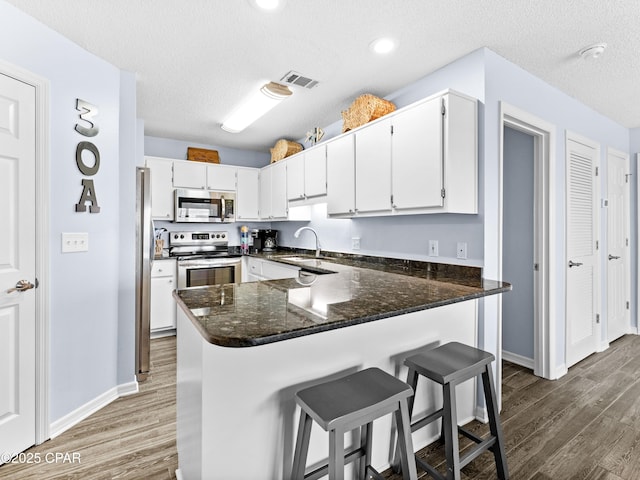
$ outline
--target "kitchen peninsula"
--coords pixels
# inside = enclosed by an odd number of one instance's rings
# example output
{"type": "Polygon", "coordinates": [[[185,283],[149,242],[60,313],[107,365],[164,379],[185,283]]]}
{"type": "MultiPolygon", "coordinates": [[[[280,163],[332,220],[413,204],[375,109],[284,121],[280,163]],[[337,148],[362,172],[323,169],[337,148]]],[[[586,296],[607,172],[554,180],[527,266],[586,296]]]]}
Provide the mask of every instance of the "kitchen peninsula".
{"type": "MultiPolygon", "coordinates": [[[[376,365],[403,380],[407,371],[402,365],[405,357],[420,350],[453,340],[477,346],[477,298],[509,291],[511,285],[482,279],[480,268],[447,266],[398,260],[388,262],[338,256],[321,259],[273,253],[260,259],[300,269],[303,273],[294,278],[184,289],[174,293],[178,306],[177,436],[180,474],[184,480],[203,478],[287,478],[292,459],[298,415],[292,396],[298,389],[376,365]]],[[[389,465],[391,453],[391,416],[374,423],[373,464],[382,469],[389,465]]],[[[476,416],[474,381],[459,387],[459,418],[466,423],[476,416]]],[[[328,451],[327,434],[313,426],[308,464],[325,459],[328,451]]],[[[441,395],[434,390],[416,400],[416,413],[432,408],[441,395]]],[[[414,448],[420,448],[432,440],[436,432],[427,428],[414,435],[414,448]]]]}

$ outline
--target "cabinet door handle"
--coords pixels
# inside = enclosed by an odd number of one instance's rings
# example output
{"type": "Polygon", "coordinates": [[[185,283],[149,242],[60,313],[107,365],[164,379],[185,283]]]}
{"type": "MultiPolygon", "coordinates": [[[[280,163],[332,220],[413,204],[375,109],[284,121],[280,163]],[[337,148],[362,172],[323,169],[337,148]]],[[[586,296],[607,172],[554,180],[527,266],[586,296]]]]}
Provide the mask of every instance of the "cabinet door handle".
{"type": "Polygon", "coordinates": [[[575,266],[576,267],[581,266],[584,264],[581,262],[574,262],[570,260],[568,265],[570,268],[575,266]]]}
{"type": "Polygon", "coordinates": [[[619,256],[614,256],[610,254],[608,256],[608,260],[616,260],[622,258],[619,256]]]}

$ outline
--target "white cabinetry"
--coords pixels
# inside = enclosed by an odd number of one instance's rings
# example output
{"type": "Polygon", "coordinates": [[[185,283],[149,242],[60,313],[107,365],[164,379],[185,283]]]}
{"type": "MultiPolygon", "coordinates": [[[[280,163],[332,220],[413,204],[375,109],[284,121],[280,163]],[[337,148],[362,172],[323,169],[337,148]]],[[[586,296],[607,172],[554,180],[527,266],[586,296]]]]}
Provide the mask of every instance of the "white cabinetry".
{"type": "Polygon", "coordinates": [[[174,187],[179,188],[184,188],[207,189],[207,164],[202,162],[188,161],[176,161],[174,163],[174,175],[173,179],[174,187]]]}
{"type": "Polygon", "coordinates": [[[329,216],[382,215],[421,213],[477,213],[477,101],[464,95],[447,91],[406,107],[327,143],[328,212],[329,216]]]}
{"type": "Polygon", "coordinates": [[[259,170],[254,168],[237,168],[237,175],[236,212],[236,220],[259,220],[259,170]]]}
{"type": "Polygon", "coordinates": [[[236,191],[236,181],[237,167],[227,165],[209,164],[207,167],[207,188],[211,190],[236,191]]]}
{"type": "Polygon", "coordinates": [[[151,271],[151,295],[150,320],[152,333],[176,328],[176,304],[172,295],[173,291],[176,287],[176,261],[172,259],[154,261],[151,271]]]}
{"type": "Polygon", "coordinates": [[[145,157],[145,162],[151,173],[151,192],[152,218],[155,220],[163,220],[170,221],[174,219],[174,207],[172,178],[173,172],[172,168],[173,164],[173,160],[154,157],[145,157]]]}
{"type": "Polygon", "coordinates": [[[287,219],[288,207],[286,189],[287,184],[286,175],[286,162],[282,161],[270,165],[261,169],[260,174],[260,218],[263,220],[287,219]]]}
{"type": "MultiPolygon", "coordinates": [[[[441,98],[436,98],[409,108],[392,118],[393,131],[392,154],[393,159],[392,176],[393,207],[399,209],[407,209],[425,207],[442,207],[443,203],[442,191],[443,187],[443,146],[442,135],[443,127],[442,102],[441,98]]],[[[455,176],[458,172],[451,172],[455,176]]]]}
{"type": "Polygon", "coordinates": [[[324,144],[313,147],[287,159],[287,198],[291,201],[310,199],[325,196],[327,191],[326,160],[326,146],[324,144]]]}
{"type": "Polygon", "coordinates": [[[281,263],[260,259],[253,257],[245,257],[247,260],[247,266],[246,271],[248,272],[245,281],[251,282],[256,281],[291,278],[297,278],[299,274],[300,268],[290,265],[286,265],[281,263]]]}
{"type": "Polygon", "coordinates": [[[173,183],[175,188],[188,188],[231,191],[236,190],[236,175],[237,167],[227,165],[209,164],[203,162],[175,160],[174,163],[173,183]]]}
{"type": "Polygon", "coordinates": [[[338,138],[327,143],[327,211],[329,215],[351,215],[355,213],[355,168],[354,164],[355,158],[354,135],[346,135],[338,138]]]}
{"type": "Polygon", "coordinates": [[[391,207],[390,197],[391,193],[391,119],[383,119],[369,127],[356,131],[355,136],[355,213],[390,211],[391,207]]]}

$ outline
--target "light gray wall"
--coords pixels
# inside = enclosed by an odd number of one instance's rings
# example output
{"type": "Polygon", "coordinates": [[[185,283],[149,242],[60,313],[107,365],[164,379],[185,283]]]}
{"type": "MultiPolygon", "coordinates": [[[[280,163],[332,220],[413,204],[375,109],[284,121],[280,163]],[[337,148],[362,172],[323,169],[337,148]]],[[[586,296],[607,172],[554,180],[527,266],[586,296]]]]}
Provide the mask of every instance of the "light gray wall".
{"type": "Polygon", "coordinates": [[[4,1],[0,0],[0,58],[49,80],[50,84],[50,148],[50,222],[49,226],[50,272],[50,420],[55,421],[118,385],[118,363],[120,281],[125,281],[119,273],[120,237],[121,216],[120,203],[120,154],[130,151],[130,137],[120,142],[121,127],[126,130],[126,123],[120,124],[120,91],[121,81],[130,95],[131,79],[121,75],[118,69],[81,48],[4,1]],[[97,197],[102,210],[99,214],[75,213],[74,208],[80,197],[82,176],[75,163],[75,152],[78,142],[86,139],[73,130],[79,116],[75,108],[77,97],[99,106],[99,114],[96,118],[101,132],[90,140],[99,148],[102,166],[94,178],[97,197]],[[89,232],[89,253],[61,254],[61,232],[89,232]]]}
{"type": "MultiPolygon", "coordinates": [[[[628,153],[630,144],[629,130],[600,114],[488,49],[483,49],[485,57],[486,83],[484,114],[484,181],[485,247],[484,255],[485,275],[489,278],[501,278],[498,247],[500,158],[499,133],[499,102],[504,101],[555,125],[557,129],[556,143],[553,147],[556,155],[556,164],[552,166],[557,181],[555,195],[557,202],[555,210],[555,236],[550,240],[557,249],[557,264],[550,267],[550,274],[557,279],[557,301],[555,315],[558,320],[555,331],[557,368],[563,368],[565,355],[565,272],[566,258],[564,249],[565,241],[565,139],[567,130],[589,138],[601,144],[601,171],[606,172],[606,147],[609,146],[628,153]]],[[[606,175],[601,175],[602,194],[606,195],[606,175]]],[[[606,211],[601,218],[601,227],[606,226],[606,211]]],[[[636,300],[634,296],[632,304],[632,316],[636,310],[636,300]]],[[[485,311],[485,315],[497,314],[497,303],[493,312],[485,311]]],[[[600,247],[606,251],[606,239],[603,234],[604,243],[600,247]]],[[[606,319],[606,308],[601,312],[606,319]]],[[[634,209],[632,219],[637,214],[634,209]]]]}
{"type": "Polygon", "coordinates": [[[120,223],[119,227],[118,282],[119,293],[118,314],[118,369],[117,378],[118,384],[132,383],[135,379],[135,268],[136,252],[131,247],[135,234],[136,220],[135,216],[136,208],[136,183],[135,170],[138,157],[136,131],[137,126],[136,111],[136,79],[134,73],[122,71],[120,86],[120,114],[119,197],[120,201],[119,210],[120,223]]]}
{"type": "Polygon", "coordinates": [[[513,290],[508,294],[502,296],[503,334],[503,350],[534,360],[534,287],[533,278],[534,250],[534,143],[533,136],[505,127],[504,138],[504,159],[503,176],[504,219],[503,274],[513,286],[513,290]]]}
{"type": "Polygon", "coordinates": [[[144,136],[144,155],[186,160],[187,156],[187,147],[193,147],[217,150],[219,153],[220,163],[223,164],[252,167],[262,167],[269,164],[271,157],[269,152],[246,150],[202,144],[186,141],[149,136],[144,136]]]}

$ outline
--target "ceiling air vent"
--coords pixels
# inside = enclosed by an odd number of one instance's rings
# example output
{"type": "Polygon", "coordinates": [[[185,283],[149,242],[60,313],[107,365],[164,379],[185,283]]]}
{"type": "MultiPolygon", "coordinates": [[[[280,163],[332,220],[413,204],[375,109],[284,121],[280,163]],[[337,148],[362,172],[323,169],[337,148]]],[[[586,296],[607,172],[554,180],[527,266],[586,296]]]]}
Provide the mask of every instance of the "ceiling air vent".
{"type": "Polygon", "coordinates": [[[311,89],[316,86],[319,82],[310,78],[306,77],[301,74],[294,71],[290,71],[284,75],[280,80],[288,84],[299,86],[304,88],[311,89]]]}

